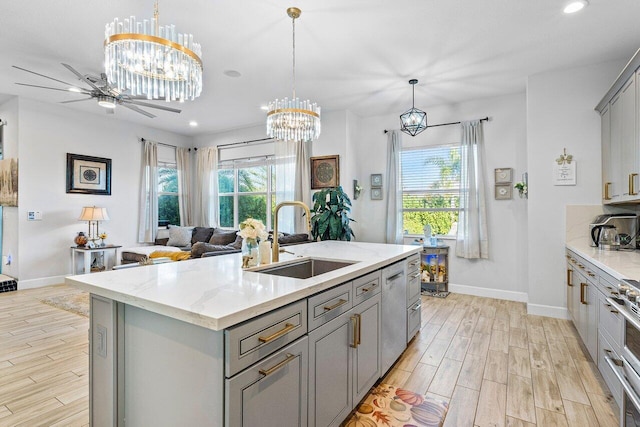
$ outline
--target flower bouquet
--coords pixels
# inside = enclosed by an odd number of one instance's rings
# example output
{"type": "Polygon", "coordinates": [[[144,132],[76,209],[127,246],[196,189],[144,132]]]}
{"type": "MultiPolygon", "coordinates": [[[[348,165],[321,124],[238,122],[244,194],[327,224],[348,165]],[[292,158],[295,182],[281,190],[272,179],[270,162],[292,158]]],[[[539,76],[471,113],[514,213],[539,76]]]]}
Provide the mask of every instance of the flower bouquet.
{"type": "Polygon", "coordinates": [[[248,218],[240,223],[240,230],[237,234],[243,238],[242,250],[243,260],[243,267],[248,267],[257,266],[259,258],[258,253],[258,244],[260,240],[267,240],[268,234],[264,225],[260,220],[252,218],[248,218]]]}

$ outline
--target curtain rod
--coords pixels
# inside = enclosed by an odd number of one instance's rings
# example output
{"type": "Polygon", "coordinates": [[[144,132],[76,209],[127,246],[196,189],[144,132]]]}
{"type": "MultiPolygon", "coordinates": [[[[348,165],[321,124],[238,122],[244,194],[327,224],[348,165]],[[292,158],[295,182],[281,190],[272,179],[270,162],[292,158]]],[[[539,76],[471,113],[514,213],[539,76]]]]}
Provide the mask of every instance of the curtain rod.
{"type": "MultiPolygon", "coordinates": [[[[175,148],[179,148],[178,146],[160,142],[154,141],[149,140],[149,141],[154,142],[158,145],[166,146],[168,147],[175,148]]],[[[144,142],[148,140],[144,138],[139,138],[139,142],[144,142]]],[[[189,151],[191,151],[191,148],[188,148],[189,151]]]]}
{"type": "MultiPolygon", "coordinates": [[[[458,122],[453,122],[438,124],[425,126],[427,128],[452,125],[459,124],[462,122],[460,121],[456,121],[458,122]]],[[[490,119],[488,116],[487,117],[479,119],[475,119],[477,120],[482,121],[489,121],[490,119]]],[[[388,133],[390,131],[385,129],[384,132],[384,133],[388,133]]]]}
{"type": "Polygon", "coordinates": [[[238,145],[247,144],[255,142],[264,142],[271,141],[275,140],[272,138],[263,138],[261,139],[257,139],[244,141],[217,145],[218,149],[219,148],[238,145]]]}

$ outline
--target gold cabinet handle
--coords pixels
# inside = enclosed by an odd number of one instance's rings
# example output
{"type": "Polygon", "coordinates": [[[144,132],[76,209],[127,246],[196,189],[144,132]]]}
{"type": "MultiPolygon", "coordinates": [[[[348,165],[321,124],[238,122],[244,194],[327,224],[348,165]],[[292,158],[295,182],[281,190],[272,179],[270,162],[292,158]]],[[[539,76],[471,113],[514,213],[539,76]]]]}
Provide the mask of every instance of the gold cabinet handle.
{"type": "Polygon", "coordinates": [[[331,306],[324,306],[324,310],[326,311],[330,311],[338,307],[343,305],[348,302],[348,301],[344,299],[340,299],[338,302],[331,306]]]}
{"type": "Polygon", "coordinates": [[[633,174],[629,174],[629,195],[635,195],[639,194],[635,191],[635,184],[634,186],[635,178],[639,175],[636,173],[631,173],[633,174]]]}
{"type": "Polygon", "coordinates": [[[573,270],[569,269],[567,269],[567,285],[571,287],[575,286],[572,283],[572,276],[573,270]]]}
{"type": "Polygon", "coordinates": [[[590,272],[586,273],[591,277],[595,277],[596,275],[594,273],[590,272]]]}
{"type": "Polygon", "coordinates": [[[612,314],[616,314],[616,315],[620,313],[616,310],[612,308],[611,304],[604,304],[605,307],[609,308],[609,310],[612,314]]]}
{"type": "Polygon", "coordinates": [[[271,342],[272,341],[286,334],[294,329],[295,329],[299,326],[289,323],[286,323],[284,328],[281,330],[276,332],[271,335],[266,337],[262,337],[262,336],[258,338],[260,342],[265,343],[271,342]]]}
{"type": "Polygon", "coordinates": [[[605,182],[607,183],[604,183],[604,200],[611,200],[611,198],[609,194],[609,186],[613,183],[609,182],[605,182]]]}
{"type": "Polygon", "coordinates": [[[581,288],[580,289],[580,301],[581,303],[586,305],[587,303],[584,299],[584,290],[587,285],[588,287],[587,283],[580,283],[581,288]]]}
{"type": "Polygon", "coordinates": [[[349,347],[356,348],[357,348],[360,343],[359,340],[360,331],[359,330],[359,325],[360,315],[356,314],[349,317],[352,322],[353,328],[352,333],[353,331],[353,343],[349,345],[351,346],[349,347]]]}
{"type": "Polygon", "coordinates": [[[363,292],[368,292],[372,290],[378,286],[378,283],[374,283],[376,282],[372,283],[371,282],[371,286],[367,288],[361,288],[363,292]]]}
{"type": "Polygon", "coordinates": [[[297,357],[296,356],[296,355],[286,353],[286,359],[282,361],[270,368],[266,369],[261,369],[260,368],[259,373],[265,377],[269,376],[270,375],[283,367],[297,357]]]}
{"type": "Polygon", "coordinates": [[[579,263],[578,262],[578,266],[580,269],[584,269],[585,267],[585,266],[579,263]]]}

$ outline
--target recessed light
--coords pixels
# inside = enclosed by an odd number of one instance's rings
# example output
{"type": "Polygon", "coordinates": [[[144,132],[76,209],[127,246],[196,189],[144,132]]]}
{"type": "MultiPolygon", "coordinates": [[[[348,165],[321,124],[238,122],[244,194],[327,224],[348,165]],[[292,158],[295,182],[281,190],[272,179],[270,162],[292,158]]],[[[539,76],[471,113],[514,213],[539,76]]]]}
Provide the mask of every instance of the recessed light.
{"type": "Polygon", "coordinates": [[[77,93],[81,93],[81,89],[77,87],[71,87],[67,89],[69,90],[68,91],[77,93]]]}
{"type": "Polygon", "coordinates": [[[260,109],[264,111],[268,111],[269,107],[265,105],[261,106],[260,109]]]}
{"type": "Polygon", "coordinates": [[[197,127],[198,125],[198,123],[194,120],[193,120],[189,122],[189,126],[193,127],[197,127]]]}
{"type": "Polygon", "coordinates": [[[578,1],[573,1],[567,4],[564,9],[564,13],[569,14],[571,14],[577,12],[581,10],[589,4],[586,0],[576,0],[578,1]]]}
{"type": "Polygon", "coordinates": [[[222,73],[225,75],[229,77],[236,78],[241,76],[241,74],[239,71],[235,70],[226,70],[222,73]]]}

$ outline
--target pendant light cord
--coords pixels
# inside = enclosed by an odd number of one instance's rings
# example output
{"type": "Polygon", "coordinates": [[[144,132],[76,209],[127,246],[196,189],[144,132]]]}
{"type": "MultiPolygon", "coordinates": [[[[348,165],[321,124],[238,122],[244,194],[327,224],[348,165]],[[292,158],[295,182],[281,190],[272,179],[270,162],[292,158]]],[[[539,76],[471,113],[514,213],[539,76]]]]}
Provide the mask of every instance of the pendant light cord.
{"type": "Polygon", "coordinates": [[[293,62],[293,99],[296,99],[296,83],[295,62],[295,17],[292,18],[293,36],[293,44],[292,42],[293,50],[293,56],[292,54],[293,62]]]}

